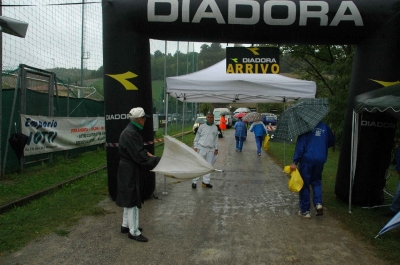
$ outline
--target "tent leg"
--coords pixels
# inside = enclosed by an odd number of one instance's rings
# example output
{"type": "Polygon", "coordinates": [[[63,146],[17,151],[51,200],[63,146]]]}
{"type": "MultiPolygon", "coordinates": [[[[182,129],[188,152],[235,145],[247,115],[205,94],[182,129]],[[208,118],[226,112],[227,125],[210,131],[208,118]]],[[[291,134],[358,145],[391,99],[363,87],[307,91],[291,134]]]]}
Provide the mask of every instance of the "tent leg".
{"type": "Polygon", "coordinates": [[[282,164],[286,165],[286,141],[284,141],[284,163],[282,164]]]}
{"type": "Polygon", "coordinates": [[[354,181],[355,173],[357,158],[357,153],[358,147],[357,149],[358,142],[358,138],[354,138],[359,136],[358,135],[358,113],[357,113],[353,111],[352,128],[351,150],[351,158],[350,173],[349,194],[349,212],[351,215],[352,211],[352,190],[354,181]]]}
{"type": "Polygon", "coordinates": [[[164,174],[164,191],[161,193],[165,195],[169,193],[166,191],[166,177],[164,174]]]}

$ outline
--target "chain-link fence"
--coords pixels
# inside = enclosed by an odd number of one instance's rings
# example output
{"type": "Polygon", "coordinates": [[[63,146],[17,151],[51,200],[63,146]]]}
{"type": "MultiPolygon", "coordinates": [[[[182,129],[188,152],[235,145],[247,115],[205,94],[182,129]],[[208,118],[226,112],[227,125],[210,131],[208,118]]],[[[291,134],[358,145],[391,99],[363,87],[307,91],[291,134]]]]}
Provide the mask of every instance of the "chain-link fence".
{"type": "Polygon", "coordinates": [[[20,114],[25,114],[41,116],[70,117],[104,117],[104,102],[101,95],[97,94],[95,89],[88,87],[79,87],[66,84],[60,80],[51,84],[48,77],[44,73],[50,74],[43,70],[21,66],[26,71],[26,75],[21,75],[21,68],[16,70],[3,73],[2,78],[3,82],[2,99],[2,134],[1,141],[2,151],[1,155],[2,159],[3,173],[12,172],[18,170],[23,166],[50,159],[52,155],[73,156],[89,150],[95,150],[99,146],[94,146],[74,149],[63,152],[49,154],[35,155],[24,158],[23,165],[20,164],[16,155],[9,145],[8,140],[13,133],[18,133],[21,131],[20,114]],[[53,88],[53,100],[49,102],[49,86],[53,88]],[[26,88],[26,96],[22,91],[26,88]]]}

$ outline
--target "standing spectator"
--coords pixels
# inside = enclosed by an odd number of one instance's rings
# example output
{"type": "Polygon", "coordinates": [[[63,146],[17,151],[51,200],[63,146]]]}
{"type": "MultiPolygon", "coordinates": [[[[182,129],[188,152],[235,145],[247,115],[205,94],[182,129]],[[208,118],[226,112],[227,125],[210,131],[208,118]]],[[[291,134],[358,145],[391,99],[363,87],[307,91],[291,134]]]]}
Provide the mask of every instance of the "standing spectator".
{"type": "Polygon", "coordinates": [[[255,137],[256,146],[257,150],[257,155],[260,156],[261,156],[261,149],[262,143],[264,138],[267,133],[266,129],[262,121],[256,121],[252,123],[249,130],[254,133],[255,137]]]}
{"type": "Polygon", "coordinates": [[[224,114],[222,115],[221,116],[219,126],[222,131],[226,130],[227,125],[227,121],[224,114]]]}
{"type": "Polygon", "coordinates": [[[303,186],[299,193],[299,202],[300,212],[298,214],[306,218],[311,218],[310,211],[310,185],[312,186],[313,194],[313,203],[316,210],[316,215],[319,216],[323,215],[322,198],[322,174],[323,168],[328,156],[328,148],[334,146],[335,138],[329,126],[320,121],[312,131],[299,135],[297,141],[293,158],[293,162],[290,167],[293,172],[297,167],[304,182],[303,186]]]}
{"type": "Polygon", "coordinates": [[[400,139],[398,139],[398,146],[396,150],[395,157],[395,164],[396,162],[395,168],[399,176],[398,175],[399,179],[397,186],[396,191],[391,204],[389,212],[385,216],[392,217],[397,214],[400,210],[400,139]]]}
{"type": "Polygon", "coordinates": [[[236,147],[236,151],[238,152],[242,152],[243,143],[246,137],[247,133],[247,127],[242,120],[242,118],[239,118],[237,122],[235,123],[234,127],[235,131],[236,147]]]}
{"type": "Polygon", "coordinates": [[[118,185],[118,189],[116,203],[119,207],[124,207],[123,218],[121,229],[121,233],[128,233],[128,238],[141,242],[146,242],[149,240],[141,234],[142,230],[139,225],[139,212],[143,199],[145,177],[148,171],[156,166],[161,158],[153,155],[145,149],[142,137],[140,132],[143,128],[147,116],[141,107],[136,108],[132,108],[128,115],[130,122],[120,135],[118,148],[120,156],[119,166],[117,175],[118,185]]]}
{"type": "MultiPolygon", "coordinates": [[[[218,127],[214,125],[214,114],[208,113],[206,117],[207,122],[203,124],[199,127],[194,140],[194,150],[200,154],[205,160],[211,164],[215,161],[214,157],[218,154],[218,127]]],[[[202,176],[202,187],[212,188],[213,187],[210,183],[210,173],[202,176]]],[[[197,184],[197,179],[194,179],[192,183],[192,188],[196,188],[197,184]]]]}

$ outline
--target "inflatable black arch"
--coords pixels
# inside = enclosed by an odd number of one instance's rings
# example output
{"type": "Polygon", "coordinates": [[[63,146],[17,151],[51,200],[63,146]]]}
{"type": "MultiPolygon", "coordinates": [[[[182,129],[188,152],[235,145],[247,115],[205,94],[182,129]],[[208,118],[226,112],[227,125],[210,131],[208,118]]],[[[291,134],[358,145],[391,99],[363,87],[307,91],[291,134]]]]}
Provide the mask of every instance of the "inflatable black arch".
{"type": "MultiPolygon", "coordinates": [[[[150,51],[149,38],[167,40],[231,43],[267,44],[357,44],[354,60],[343,136],[344,136],[337,173],[335,192],[338,197],[347,201],[349,194],[349,186],[352,112],[356,95],[383,87],[376,80],[388,82],[400,81],[400,41],[399,22],[400,0],[355,0],[351,1],[331,0],[320,1],[282,0],[108,0],[102,0],[103,16],[104,81],[108,178],[109,182],[109,192],[112,198],[116,198],[116,175],[119,159],[117,146],[120,133],[127,125],[126,114],[132,107],[142,106],[148,114],[152,114],[152,100],[150,66],[150,51]]],[[[370,114],[363,123],[372,125],[363,127],[362,136],[359,141],[360,149],[353,192],[353,203],[373,205],[381,202],[382,179],[389,163],[388,158],[393,142],[394,128],[378,128],[372,124],[383,122],[397,123],[394,119],[376,114],[370,114]],[[370,144],[371,137],[378,137],[373,133],[379,133],[386,136],[370,144]]],[[[145,142],[149,144],[149,150],[154,151],[153,141],[152,124],[150,120],[144,128],[145,142]]],[[[153,193],[155,188],[155,180],[152,185],[147,185],[147,198],[153,193]]]]}

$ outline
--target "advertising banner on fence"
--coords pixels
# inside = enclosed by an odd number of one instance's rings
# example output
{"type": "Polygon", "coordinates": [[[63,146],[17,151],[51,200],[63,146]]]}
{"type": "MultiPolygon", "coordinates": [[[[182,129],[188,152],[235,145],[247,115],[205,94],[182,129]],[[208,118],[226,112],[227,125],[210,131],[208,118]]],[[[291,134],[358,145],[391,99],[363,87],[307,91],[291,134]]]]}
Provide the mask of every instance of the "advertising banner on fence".
{"type": "Polygon", "coordinates": [[[29,137],[28,141],[24,149],[24,155],[26,156],[39,154],[66,150],[105,143],[106,134],[105,127],[105,117],[52,117],[25,115],[21,114],[21,123],[22,133],[29,137]]]}

